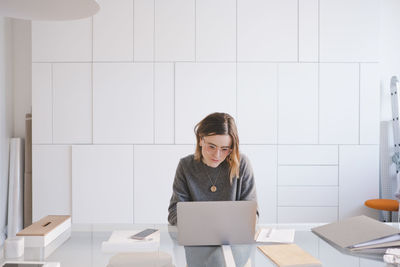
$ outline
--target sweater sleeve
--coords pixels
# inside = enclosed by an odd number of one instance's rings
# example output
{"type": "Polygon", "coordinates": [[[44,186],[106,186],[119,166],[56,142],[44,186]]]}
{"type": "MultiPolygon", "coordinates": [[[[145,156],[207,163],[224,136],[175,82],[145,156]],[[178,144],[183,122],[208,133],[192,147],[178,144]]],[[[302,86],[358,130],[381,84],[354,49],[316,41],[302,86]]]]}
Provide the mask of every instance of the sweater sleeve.
{"type": "Polygon", "coordinates": [[[184,170],[183,166],[182,161],[180,161],[177,168],[173,184],[173,192],[171,197],[169,206],[168,210],[169,214],[168,216],[168,220],[171,225],[176,225],[177,221],[177,212],[176,208],[177,202],[189,201],[191,200],[190,193],[188,188],[186,179],[184,174],[184,170]]]}
{"type": "MultiPolygon", "coordinates": [[[[245,155],[241,155],[240,173],[239,173],[241,181],[239,201],[240,200],[255,201],[257,202],[257,197],[256,188],[253,170],[249,160],[245,155]]],[[[257,207],[257,216],[259,216],[259,212],[257,207]]]]}
{"type": "Polygon", "coordinates": [[[254,175],[250,162],[246,156],[245,155],[241,155],[240,175],[241,183],[240,200],[252,200],[257,201],[256,189],[254,175]]]}

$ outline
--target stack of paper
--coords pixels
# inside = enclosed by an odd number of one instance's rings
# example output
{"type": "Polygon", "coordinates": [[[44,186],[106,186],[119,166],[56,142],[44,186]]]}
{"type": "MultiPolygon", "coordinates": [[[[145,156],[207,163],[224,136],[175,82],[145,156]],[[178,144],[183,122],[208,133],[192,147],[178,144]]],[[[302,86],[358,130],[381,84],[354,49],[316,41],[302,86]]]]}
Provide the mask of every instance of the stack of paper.
{"type": "Polygon", "coordinates": [[[400,246],[400,230],[363,215],[361,216],[353,217],[348,219],[314,228],[311,230],[317,235],[327,241],[343,249],[347,249],[353,251],[360,251],[386,248],[391,247],[396,247],[400,246]]]}
{"type": "Polygon", "coordinates": [[[107,253],[113,253],[141,251],[155,251],[159,249],[160,241],[160,230],[148,236],[146,239],[142,240],[132,239],[131,237],[142,230],[117,230],[119,231],[114,231],[108,240],[102,243],[102,252],[107,253]]]}
{"type": "Polygon", "coordinates": [[[293,229],[282,229],[266,228],[262,228],[259,232],[257,237],[256,240],[257,242],[266,243],[293,243],[294,241],[295,230],[293,229]]]}

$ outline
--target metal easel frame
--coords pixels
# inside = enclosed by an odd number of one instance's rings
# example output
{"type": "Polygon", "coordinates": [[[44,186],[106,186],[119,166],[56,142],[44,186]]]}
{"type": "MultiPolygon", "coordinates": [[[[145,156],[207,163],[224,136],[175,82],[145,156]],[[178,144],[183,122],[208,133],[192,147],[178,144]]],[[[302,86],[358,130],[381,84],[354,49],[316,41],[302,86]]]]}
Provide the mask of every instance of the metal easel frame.
{"type": "MultiPolygon", "coordinates": [[[[396,76],[392,76],[390,85],[391,95],[392,117],[393,132],[394,148],[394,154],[392,157],[393,164],[394,162],[396,166],[397,190],[395,194],[396,198],[400,199],[400,186],[399,182],[400,170],[400,139],[399,132],[400,134],[399,114],[399,108],[398,99],[399,95],[398,88],[399,81],[396,76]]],[[[392,212],[389,212],[389,221],[392,221],[392,212]]]]}

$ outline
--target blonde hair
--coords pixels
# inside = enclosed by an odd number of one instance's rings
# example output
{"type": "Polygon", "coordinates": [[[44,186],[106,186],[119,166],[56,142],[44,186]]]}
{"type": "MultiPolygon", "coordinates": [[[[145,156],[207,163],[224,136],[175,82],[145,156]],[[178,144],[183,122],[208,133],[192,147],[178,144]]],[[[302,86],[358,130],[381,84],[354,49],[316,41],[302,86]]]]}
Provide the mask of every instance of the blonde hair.
{"type": "Polygon", "coordinates": [[[199,161],[201,161],[203,157],[200,143],[202,138],[207,136],[220,135],[229,135],[232,140],[232,147],[231,145],[232,152],[227,156],[226,160],[229,166],[229,171],[230,183],[235,177],[239,177],[240,156],[239,149],[239,139],[236,125],[233,117],[226,113],[212,113],[207,116],[196,125],[194,129],[195,134],[197,143],[194,158],[199,161]]]}

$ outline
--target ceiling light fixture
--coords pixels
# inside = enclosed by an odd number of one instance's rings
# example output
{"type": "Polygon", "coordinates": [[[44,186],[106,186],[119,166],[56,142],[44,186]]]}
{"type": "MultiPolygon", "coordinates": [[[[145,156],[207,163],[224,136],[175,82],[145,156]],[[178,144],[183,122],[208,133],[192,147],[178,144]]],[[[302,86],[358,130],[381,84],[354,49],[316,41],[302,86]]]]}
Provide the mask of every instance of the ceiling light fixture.
{"type": "Polygon", "coordinates": [[[0,16],[29,20],[44,20],[48,21],[61,20],[75,20],[90,17],[96,14],[100,8],[97,2],[93,0],[0,0],[0,16]]]}

